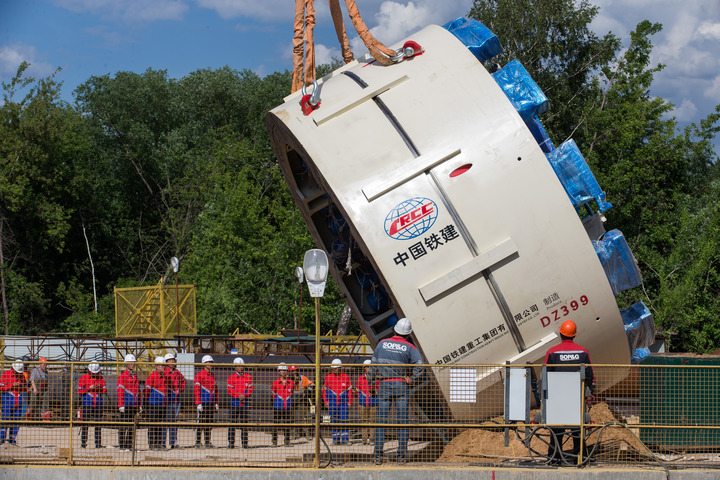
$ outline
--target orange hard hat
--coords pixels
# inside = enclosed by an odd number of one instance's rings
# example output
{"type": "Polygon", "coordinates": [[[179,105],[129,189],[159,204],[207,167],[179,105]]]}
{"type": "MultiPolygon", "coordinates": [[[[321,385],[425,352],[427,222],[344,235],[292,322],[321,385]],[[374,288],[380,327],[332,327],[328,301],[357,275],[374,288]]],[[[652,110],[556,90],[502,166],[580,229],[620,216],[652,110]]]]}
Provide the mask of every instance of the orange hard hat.
{"type": "Polygon", "coordinates": [[[298,369],[299,368],[295,365],[291,365],[289,368],[289,371],[294,371],[298,369]]]}
{"type": "Polygon", "coordinates": [[[559,330],[560,334],[566,337],[575,337],[577,333],[577,327],[575,323],[571,320],[567,320],[560,326],[559,330]]]}
{"type": "Polygon", "coordinates": [[[41,357],[39,360],[39,362],[43,363],[44,361],[46,364],[47,360],[45,357],[41,357]]]}

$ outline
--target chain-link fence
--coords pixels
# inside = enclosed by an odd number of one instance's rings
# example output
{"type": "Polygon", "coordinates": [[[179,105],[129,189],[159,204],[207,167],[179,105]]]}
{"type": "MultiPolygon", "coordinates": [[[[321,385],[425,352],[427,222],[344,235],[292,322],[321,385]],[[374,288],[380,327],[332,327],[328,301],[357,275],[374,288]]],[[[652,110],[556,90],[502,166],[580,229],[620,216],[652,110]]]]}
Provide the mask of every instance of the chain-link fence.
{"type": "Polygon", "coordinates": [[[718,399],[720,367],[676,365],[594,365],[595,390],[588,374],[557,380],[541,365],[503,366],[427,366],[421,380],[408,384],[404,378],[374,379],[370,364],[322,364],[317,388],[315,367],[309,364],[152,364],[9,362],[1,365],[0,392],[2,399],[0,463],[94,465],[320,467],[328,465],[362,466],[399,462],[413,465],[434,463],[449,466],[488,465],[565,465],[606,464],[720,467],[720,403],[718,399]],[[610,385],[605,379],[616,379],[618,368],[625,372],[623,381],[610,385]]]}

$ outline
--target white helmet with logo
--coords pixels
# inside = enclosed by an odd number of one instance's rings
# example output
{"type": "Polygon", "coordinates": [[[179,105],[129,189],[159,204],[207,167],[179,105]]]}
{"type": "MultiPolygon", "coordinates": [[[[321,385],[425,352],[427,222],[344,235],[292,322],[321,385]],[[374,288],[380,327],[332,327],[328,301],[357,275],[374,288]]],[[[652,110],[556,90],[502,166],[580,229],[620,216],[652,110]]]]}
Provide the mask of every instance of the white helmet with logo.
{"type": "Polygon", "coordinates": [[[164,357],[160,356],[157,356],[154,361],[155,364],[164,364],[165,362],[165,361],[164,357]]]}
{"type": "Polygon", "coordinates": [[[124,361],[125,363],[136,362],[136,357],[132,354],[127,354],[126,356],[125,354],[124,361]]]}
{"type": "Polygon", "coordinates": [[[339,368],[342,366],[342,362],[341,360],[336,358],[331,363],[331,368],[339,368]]]}
{"type": "Polygon", "coordinates": [[[288,370],[288,366],[286,364],[282,363],[277,368],[278,371],[286,371],[288,370]]]}
{"type": "Polygon", "coordinates": [[[100,370],[100,365],[97,363],[91,363],[90,365],[89,363],[88,370],[92,373],[98,373],[100,370]]]}
{"type": "Polygon", "coordinates": [[[210,355],[206,355],[202,357],[202,363],[214,363],[214,360],[212,356],[210,355]]]}
{"type": "Polygon", "coordinates": [[[243,359],[240,357],[238,357],[234,359],[233,363],[236,364],[243,364],[245,363],[243,359]]]}
{"type": "Polygon", "coordinates": [[[167,353],[164,357],[164,359],[166,362],[170,360],[176,360],[176,358],[175,354],[171,353],[167,353]]]}
{"type": "Polygon", "coordinates": [[[369,365],[373,362],[369,359],[367,359],[362,363],[365,365],[369,365]]]}
{"type": "Polygon", "coordinates": [[[394,330],[397,334],[402,335],[409,335],[412,331],[412,326],[410,322],[407,318],[403,317],[403,318],[399,319],[395,325],[394,330]]]}
{"type": "Polygon", "coordinates": [[[24,369],[24,365],[23,362],[19,361],[17,361],[12,364],[12,368],[18,373],[22,373],[24,369]]]}

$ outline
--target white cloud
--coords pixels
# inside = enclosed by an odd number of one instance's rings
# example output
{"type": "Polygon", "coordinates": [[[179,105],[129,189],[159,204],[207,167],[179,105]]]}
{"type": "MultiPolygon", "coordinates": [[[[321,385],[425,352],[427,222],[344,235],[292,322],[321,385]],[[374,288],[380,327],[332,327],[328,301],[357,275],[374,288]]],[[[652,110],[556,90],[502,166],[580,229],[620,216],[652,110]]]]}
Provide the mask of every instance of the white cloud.
{"type": "Polygon", "coordinates": [[[698,116],[698,109],[691,99],[685,98],[687,99],[683,99],[680,105],[675,107],[672,113],[676,118],[680,122],[688,122],[697,120],[698,116]]]}
{"type": "Polygon", "coordinates": [[[15,44],[7,44],[0,47],[0,78],[7,79],[14,77],[20,64],[24,61],[30,63],[30,67],[26,71],[26,75],[38,77],[44,77],[49,75],[54,72],[55,68],[48,63],[37,60],[37,56],[36,47],[17,43],[15,44]]]}
{"type": "MultiPolygon", "coordinates": [[[[382,1],[373,17],[367,17],[365,12],[361,8],[360,12],[368,26],[373,24],[368,20],[374,18],[376,25],[369,30],[377,40],[388,46],[431,24],[442,25],[458,17],[467,15],[472,5],[472,0],[446,0],[442,2],[431,0],[418,0],[405,2],[391,1],[382,1]]],[[[358,58],[368,52],[361,39],[352,30],[348,33],[351,38],[351,45],[358,58]]],[[[376,2],[367,2],[364,7],[368,6],[376,2]]],[[[351,22],[349,28],[353,28],[351,22]]]]}
{"type": "Polygon", "coordinates": [[[161,20],[181,20],[188,9],[188,5],[182,0],[64,0],[52,0],[55,5],[77,13],[87,13],[98,16],[104,20],[121,21],[129,23],[142,22],[151,22],[161,20]]]}
{"type": "Polygon", "coordinates": [[[714,39],[720,40],[720,22],[715,23],[705,22],[698,27],[698,36],[714,39]]]}
{"type": "Polygon", "coordinates": [[[316,65],[329,64],[333,59],[337,59],[342,60],[342,54],[340,48],[329,48],[324,45],[320,44],[315,44],[315,61],[316,65]]]}
{"type": "Polygon", "coordinates": [[[720,75],[717,75],[713,80],[709,87],[704,91],[704,95],[712,101],[712,105],[716,105],[716,104],[720,103],[720,75]]]}

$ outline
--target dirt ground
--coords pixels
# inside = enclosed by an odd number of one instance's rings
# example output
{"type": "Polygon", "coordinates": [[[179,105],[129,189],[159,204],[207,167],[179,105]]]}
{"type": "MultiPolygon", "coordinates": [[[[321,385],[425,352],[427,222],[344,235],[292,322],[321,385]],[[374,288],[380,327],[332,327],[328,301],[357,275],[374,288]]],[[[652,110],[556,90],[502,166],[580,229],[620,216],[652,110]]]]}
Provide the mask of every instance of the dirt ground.
{"type": "MultiPolygon", "coordinates": [[[[509,446],[505,447],[505,434],[503,428],[489,428],[467,429],[454,438],[446,447],[437,462],[444,463],[493,463],[510,460],[531,460],[533,455],[514,431],[510,431],[509,446]]],[[[587,439],[590,450],[598,442],[595,456],[599,458],[625,460],[641,457],[647,454],[647,450],[631,431],[625,428],[606,427],[594,429],[587,439]]],[[[614,422],[625,423],[622,419],[617,418],[605,403],[599,403],[592,406],[590,413],[593,423],[600,425],[614,422]]],[[[544,455],[548,446],[534,436],[529,446],[534,450],[544,455]]],[[[483,425],[492,426],[503,422],[502,416],[483,423],[483,425]]],[[[525,438],[525,428],[519,427],[518,432],[525,438]]],[[[536,409],[530,413],[532,419],[536,413],[536,409]]]]}

